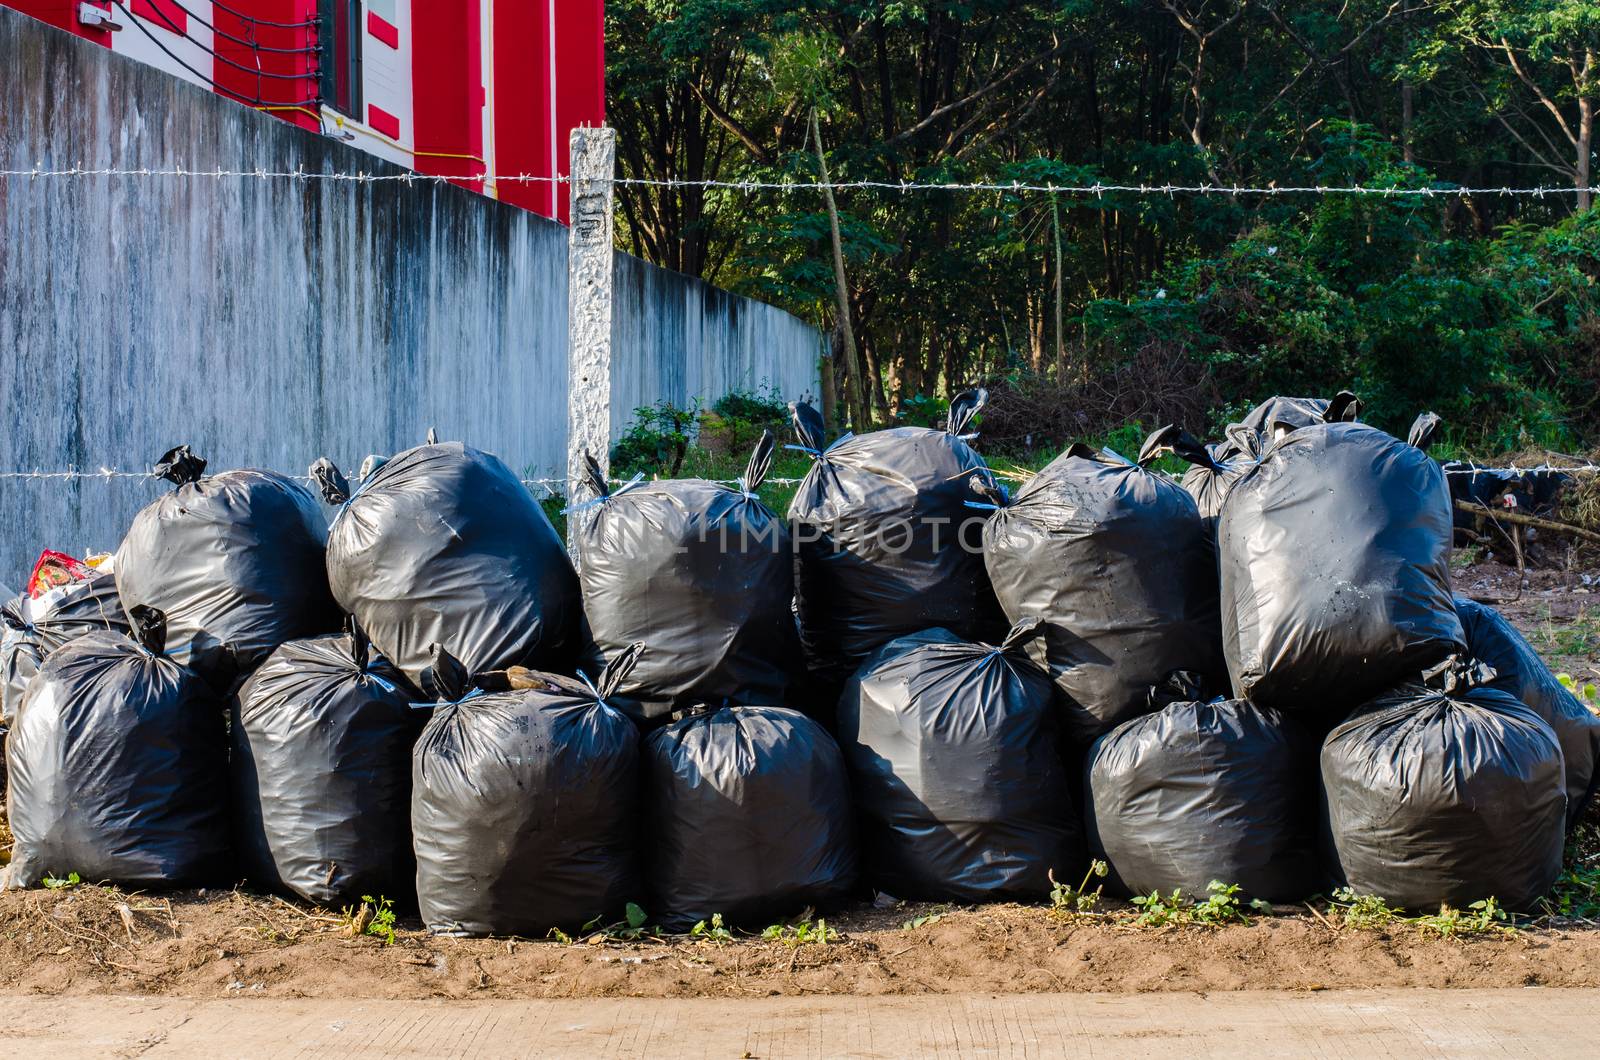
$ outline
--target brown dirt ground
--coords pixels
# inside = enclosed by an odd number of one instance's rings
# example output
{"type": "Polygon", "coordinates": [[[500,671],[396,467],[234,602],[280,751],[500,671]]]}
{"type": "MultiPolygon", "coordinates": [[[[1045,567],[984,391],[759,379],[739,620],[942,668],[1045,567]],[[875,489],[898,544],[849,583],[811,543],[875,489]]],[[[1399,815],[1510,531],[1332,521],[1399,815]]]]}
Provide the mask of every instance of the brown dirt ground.
{"type": "MultiPolygon", "coordinates": [[[[346,916],[234,890],[138,894],[85,885],[66,889],[0,893],[0,993],[376,998],[721,997],[834,994],[982,993],[1432,987],[1600,986],[1600,923],[1547,917],[1524,923],[1514,932],[1451,938],[1426,936],[1413,925],[1366,930],[1341,926],[1325,905],[1282,907],[1245,925],[1144,929],[1133,926],[1129,907],[1108,900],[1095,915],[1063,918],[1041,905],[853,907],[828,917],[838,941],[795,946],[748,936],[721,943],[702,941],[577,942],[437,939],[402,917],[394,944],[350,934],[346,916]]],[[[1580,573],[1533,571],[1519,593],[1516,570],[1485,564],[1457,571],[1459,591],[1500,604],[1559,668],[1600,678],[1600,606],[1580,573]]],[[[1589,842],[1600,840],[1600,812],[1590,813],[1589,842]]],[[[1574,853],[1592,865],[1600,854],[1585,848],[1574,853]]]]}
{"type": "Polygon", "coordinates": [[[1379,931],[1334,928],[1304,909],[1232,927],[1147,930],[1098,919],[1062,922],[1040,907],[1001,905],[946,911],[938,921],[904,931],[903,922],[926,907],[879,912],[864,907],[829,920],[842,937],[831,944],[796,946],[753,938],[720,944],[689,941],[597,944],[431,938],[420,930],[402,930],[391,947],[374,938],[348,938],[337,917],[235,892],[187,893],[154,899],[83,886],[67,891],[0,895],[0,993],[377,998],[676,997],[753,997],[818,994],[982,993],[1425,987],[1600,986],[1600,927],[1529,927],[1513,934],[1461,939],[1425,939],[1414,929],[1379,931]]]}

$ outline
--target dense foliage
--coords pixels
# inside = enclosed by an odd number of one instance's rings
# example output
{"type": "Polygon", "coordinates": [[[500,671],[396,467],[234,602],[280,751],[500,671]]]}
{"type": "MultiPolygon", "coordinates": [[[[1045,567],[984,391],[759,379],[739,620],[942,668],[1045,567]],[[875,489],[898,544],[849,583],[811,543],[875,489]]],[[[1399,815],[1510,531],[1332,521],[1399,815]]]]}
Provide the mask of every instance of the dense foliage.
{"type": "MultiPolygon", "coordinates": [[[[1600,96],[1600,5],[1586,0],[625,0],[609,3],[610,119],[620,130],[623,176],[693,180],[816,180],[813,110],[833,180],[1376,186],[1403,189],[1591,184],[1593,109],[1600,96]]],[[[839,197],[850,305],[873,420],[882,423],[982,378],[1002,391],[993,426],[1010,414],[1018,442],[1100,431],[1119,421],[1177,419],[1204,429],[1266,392],[1359,389],[1379,423],[1396,426],[1425,404],[1448,416],[1458,441],[1475,446],[1593,443],[1588,421],[1600,367],[1600,227],[1582,190],[1546,196],[1230,196],[845,190],[839,197]]],[[[633,187],[622,190],[623,244],[651,260],[776,302],[835,331],[835,378],[844,383],[828,218],[818,193],[633,187]]]]}

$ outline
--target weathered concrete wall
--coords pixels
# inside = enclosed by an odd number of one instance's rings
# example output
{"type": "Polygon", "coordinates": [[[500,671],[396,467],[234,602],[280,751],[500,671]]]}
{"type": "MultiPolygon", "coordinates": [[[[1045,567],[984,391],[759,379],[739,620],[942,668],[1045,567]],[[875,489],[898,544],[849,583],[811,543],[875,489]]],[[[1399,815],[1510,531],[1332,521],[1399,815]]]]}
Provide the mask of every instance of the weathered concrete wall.
{"type": "MultiPolygon", "coordinates": [[[[449,185],[276,180],[111,178],[0,179],[0,382],[8,415],[0,437],[0,471],[117,468],[140,471],[169,446],[187,441],[215,467],[264,466],[299,474],[319,454],[348,465],[422,441],[428,427],[499,454],[529,478],[564,474],[566,425],[566,228],[449,185]]],[[[387,164],[0,8],[0,169],[63,166],[395,173],[387,164]]],[[[787,314],[618,254],[613,421],[619,432],[634,407],[665,397],[679,402],[770,383],[793,398],[815,391],[818,338],[812,329],[787,314]]],[[[136,480],[0,480],[0,582],[13,582],[41,547],[112,548],[130,517],[165,485],[136,480]]]]}
{"type": "Polygon", "coordinates": [[[714,398],[735,390],[751,391],[766,385],[776,386],[787,399],[816,398],[818,364],[824,350],[817,330],[788,314],[621,253],[616,262],[613,343],[616,353],[612,369],[612,423],[627,424],[635,408],[666,398],[681,406],[696,396],[714,398]]]}

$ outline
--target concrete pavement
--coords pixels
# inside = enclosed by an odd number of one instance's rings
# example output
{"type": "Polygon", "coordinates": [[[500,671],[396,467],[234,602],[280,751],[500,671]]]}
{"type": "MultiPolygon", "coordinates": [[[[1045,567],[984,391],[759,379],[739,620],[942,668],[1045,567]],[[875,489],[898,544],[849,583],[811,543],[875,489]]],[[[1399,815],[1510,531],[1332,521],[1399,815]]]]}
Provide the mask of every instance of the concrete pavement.
{"type": "Polygon", "coordinates": [[[280,1058],[357,1057],[710,1057],[970,1057],[1127,1056],[1150,1060],[1268,1056],[1343,1057],[1539,1057],[1593,1055],[1590,1015],[1600,1003],[1600,990],[1497,990],[1280,993],[766,998],[754,1000],[591,999],[546,1001],[356,1001],[249,998],[202,1000],[164,998],[0,996],[6,1053],[20,1057],[280,1058]]]}

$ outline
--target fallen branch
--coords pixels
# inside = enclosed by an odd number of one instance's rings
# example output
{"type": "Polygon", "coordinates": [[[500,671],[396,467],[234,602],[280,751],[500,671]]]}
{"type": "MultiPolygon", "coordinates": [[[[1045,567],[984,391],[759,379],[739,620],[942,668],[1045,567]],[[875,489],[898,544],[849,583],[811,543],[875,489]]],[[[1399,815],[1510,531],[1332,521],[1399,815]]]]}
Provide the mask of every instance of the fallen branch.
{"type": "Polygon", "coordinates": [[[1328,930],[1336,932],[1337,928],[1319,911],[1308,902],[1304,902],[1305,907],[1310,911],[1315,918],[1323,924],[1328,930]]]}
{"type": "Polygon", "coordinates": [[[1486,517],[1492,520],[1509,522],[1515,524],[1529,526],[1553,532],[1570,534],[1600,542],[1600,533],[1582,527],[1507,510],[1495,509],[1461,500],[1456,500],[1453,505],[1459,510],[1486,517]]]}

